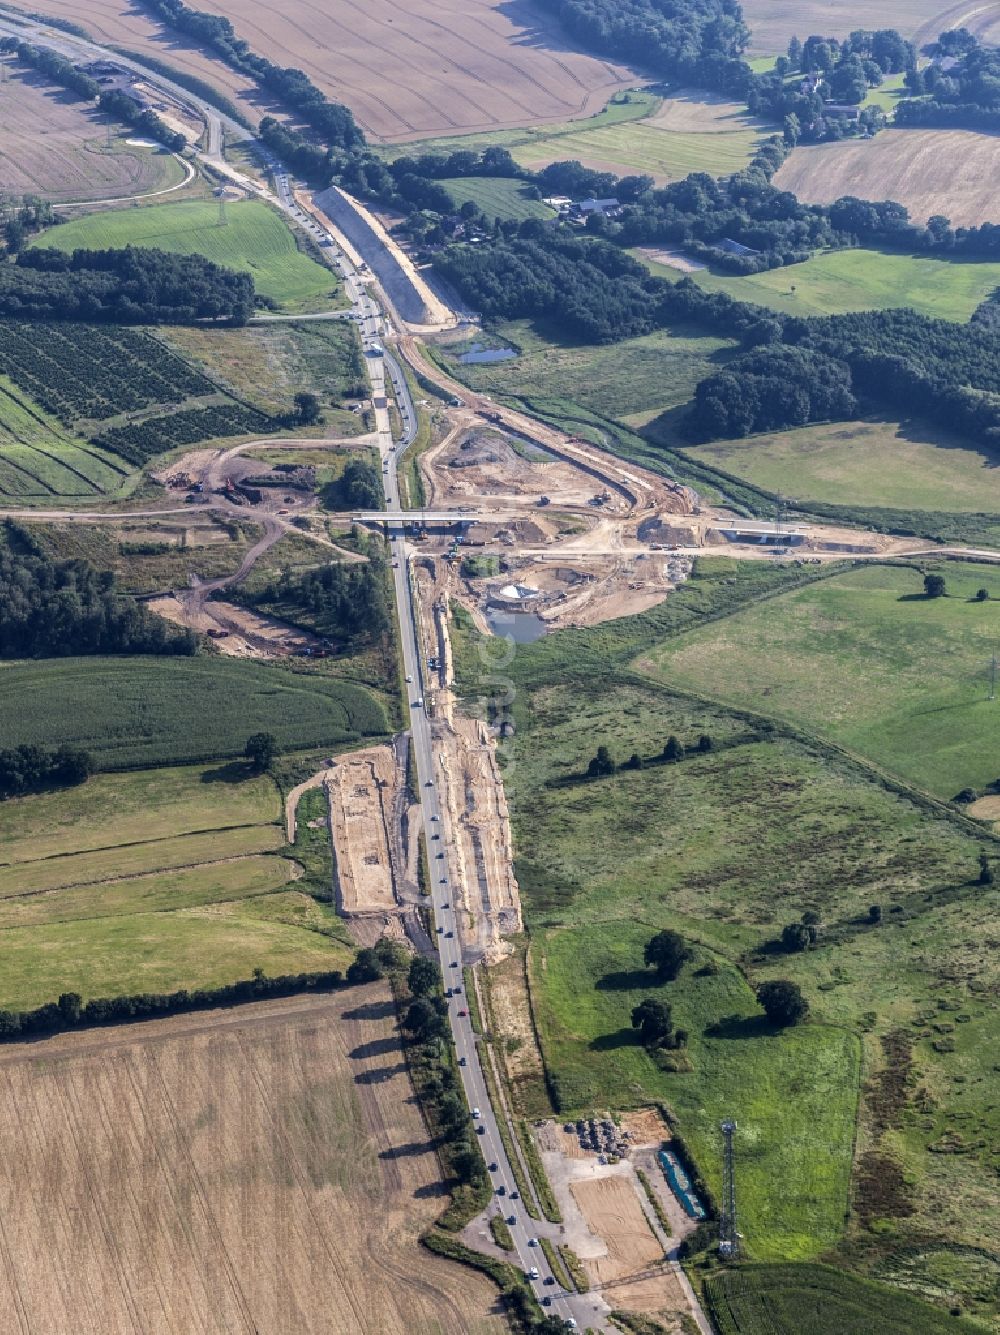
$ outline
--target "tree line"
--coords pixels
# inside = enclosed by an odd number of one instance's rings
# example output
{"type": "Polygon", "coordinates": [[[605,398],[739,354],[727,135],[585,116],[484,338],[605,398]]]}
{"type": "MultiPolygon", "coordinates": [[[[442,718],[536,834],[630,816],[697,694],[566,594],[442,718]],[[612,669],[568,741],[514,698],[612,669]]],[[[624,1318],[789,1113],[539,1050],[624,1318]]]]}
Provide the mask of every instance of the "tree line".
{"type": "Polygon", "coordinates": [[[194,654],[198,642],[192,632],[174,627],[146,610],[144,606],[120,593],[113,572],[98,571],[85,560],[54,560],[43,552],[26,534],[7,520],[4,545],[0,546],[0,658],[31,658],[113,654],[194,654]]]}
{"type": "Polygon", "coordinates": [[[347,106],[331,101],[300,69],[280,66],[253,51],[247,42],[238,36],[229,20],[220,15],[197,10],[178,0],[140,0],[140,4],[166,25],[208,47],[232,68],[248,76],[295,111],[300,119],[321,137],[328,146],[349,153],[364,146],[364,136],[347,106]]]}
{"type": "Polygon", "coordinates": [[[390,607],[384,561],[375,552],[363,563],[335,563],[302,572],[286,572],[277,580],[251,594],[244,594],[243,599],[251,605],[275,606],[295,620],[295,613],[304,614],[310,627],[318,634],[358,643],[377,641],[387,634],[391,625],[390,607]]]}
{"type": "Polygon", "coordinates": [[[100,110],[125,124],[132,125],[143,134],[163,144],[173,151],[180,152],[187,144],[184,134],[172,129],[151,109],[142,107],[122,90],[103,90],[99,83],[51,48],[37,47],[12,37],[0,38],[0,52],[15,53],[20,63],[28,67],[38,69],[51,81],[89,101],[97,100],[100,110]]]}
{"type": "Polygon", "coordinates": [[[256,310],[253,276],[221,266],[198,255],[174,254],[160,250],[130,247],[100,250],[78,249],[70,253],[54,248],[38,247],[20,251],[14,263],[0,264],[0,315],[19,319],[125,323],[129,324],[217,322],[245,325],[256,310]]]}

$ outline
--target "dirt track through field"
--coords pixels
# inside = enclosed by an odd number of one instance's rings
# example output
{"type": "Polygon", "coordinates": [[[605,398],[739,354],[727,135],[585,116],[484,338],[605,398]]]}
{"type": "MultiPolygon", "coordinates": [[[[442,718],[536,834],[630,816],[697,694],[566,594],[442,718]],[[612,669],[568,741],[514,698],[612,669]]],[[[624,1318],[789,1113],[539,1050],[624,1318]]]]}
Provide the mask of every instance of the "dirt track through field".
{"type": "Polygon", "coordinates": [[[378,985],[334,995],[291,999],[6,1047],[0,1051],[0,1138],[6,1169],[0,1188],[0,1332],[92,1335],[218,1335],[252,1331],[278,1335],[502,1335],[502,1322],[484,1317],[493,1297],[485,1280],[420,1250],[416,1234],[438,1213],[437,1168],[403,1065],[386,987],[378,985]]]}

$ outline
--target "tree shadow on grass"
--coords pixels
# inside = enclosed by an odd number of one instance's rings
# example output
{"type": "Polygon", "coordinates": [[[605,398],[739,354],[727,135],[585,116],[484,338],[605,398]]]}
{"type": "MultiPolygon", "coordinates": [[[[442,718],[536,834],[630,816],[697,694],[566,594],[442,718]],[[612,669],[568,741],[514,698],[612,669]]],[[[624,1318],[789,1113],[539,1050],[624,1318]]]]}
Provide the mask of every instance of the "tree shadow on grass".
{"type": "Polygon", "coordinates": [[[589,1042],[589,1048],[594,1051],[610,1051],[637,1044],[637,1030],[630,1028],[623,1028],[615,1032],[597,1036],[589,1042]]]}
{"type": "Polygon", "coordinates": [[[204,770],[199,778],[202,783],[222,782],[227,783],[239,783],[257,775],[251,764],[244,760],[234,760],[215,768],[204,770]]]}
{"type": "Polygon", "coordinates": [[[368,1041],[352,1049],[348,1055],[353,1059],[365,1059],[399,1052],[399,1039],[394,1036],[387,1036],[368,1041]]]}
{"type": "Polygon", "coordinates": [[[404,1074],[408,1070],[404,1061],[393,1066],[380,1067],[360,1072],[354,1077],[355,1084],[370,1086],[387,1082],[397,1076],[404,1074]]]}
{"type": "Polygon", "coordinates": [[[726,1039],[748,1039],[772,1036],[779,1032],[764,1015],[747,1016],[733,1015],[724,1018],[707,1027],[704,1032],[706,1037],[726,1039]]]}
{"type": "Polygon", "coordinates": [[[596,990],[605,991],[630,991],[647,989],[655,985],[656,981],[655,977],[648,969],[638,968],[611,972],[601,977],[595,983],[596,990]]]}
{"type": "Polygon", "coordinates": [[[349,1020],[376,1020],[388,1018],[394,1014],[394,1005],[391,1000],[366,1003],[344,1012],[343,1018],[349,1020]]]}
{"type": "Polygon", "coordinates": [[[387,1148],[379,1152],[379,1159],[385,1161],[410,1157],[419,1157],[429,1153],[435,1152],[442,1142],[440,1139],[409,1142],[404,1144],[387,1148]]]}

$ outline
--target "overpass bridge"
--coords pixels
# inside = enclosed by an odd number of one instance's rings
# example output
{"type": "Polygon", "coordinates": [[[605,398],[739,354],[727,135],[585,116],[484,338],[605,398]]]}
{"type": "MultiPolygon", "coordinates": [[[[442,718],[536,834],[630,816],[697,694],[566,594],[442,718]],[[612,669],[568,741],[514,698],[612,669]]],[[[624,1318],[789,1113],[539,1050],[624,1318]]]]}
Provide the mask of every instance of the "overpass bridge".
{"type": "Polygon", "coordinates": [[[412,509],[362,512],[352,516],[353,522],[361,524],[384,524],[394,528],[409,526],[434,527],[440,528],[453,526],[466,527],[478,522],[494,522],[517,517],[524,512],[512,510],[507,511],[489,510],[477,511],[468,509],[444,510],[412,509]]]}

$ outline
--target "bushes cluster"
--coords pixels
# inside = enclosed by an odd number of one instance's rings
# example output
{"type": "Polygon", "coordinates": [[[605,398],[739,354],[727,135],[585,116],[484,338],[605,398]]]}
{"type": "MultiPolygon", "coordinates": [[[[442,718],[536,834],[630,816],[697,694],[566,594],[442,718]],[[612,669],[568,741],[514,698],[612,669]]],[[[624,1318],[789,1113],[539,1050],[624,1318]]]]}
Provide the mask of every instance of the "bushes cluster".
{"type": "Polygon", "coordinates": [[[964,28],[943,32],[934,47],[934,55],[940,57],[921,69],[914,67],[907,72],[906,87],[912,98],[903,100],[897,105],[896,122],[904,126],[931,126],[943,128],[963,128],[994,132],[1000,129],[1000,48],[981,46],[975,36],[964,28]]]}
{"type": "Polygon", "coordinates": [[[93,757],[86,751],[66,744],[54,749],[26,745],[0,751],[0,798],[6,799],[54,787],[72,786],[84,782],[94,770],[93,757]]]}
{"type": "Polygon", "coordinates": [[[114,574],[97,570],[84,560],[53,560],[36,547],[23,551],[23,533],[8,522],[5,526],[6,545],[0,547],[0,658],[30,658],[114,654],[194,654],[198,642],[191,632],[178,629],[147,611],[142,605],[119,594],[114,574]]]}
{"type": "Polygon", "coordinates": [[[179,152],[186,147],[187,141],[183,134],[170,128],[153,110],[140,107],[134,100],[121,90],[107,90],[101,93],[99,100],[100,110],[120,121],[132,126],[142,134],[161,143],[174,152],[179,152]]]}
{"type": "Polygon", "coordinates": [[[298,611],[316,633],[360,643],[376,641],[387,633],[391,624],[390,608],[384,562],[372,543],[373,555],[365,563],[331,564],[302,572],[290,571],[252,594],[244,593],[243,600],[254,606],[264,605],[278,607],[294,621],[298,611]]]}

